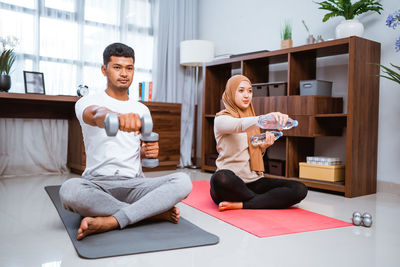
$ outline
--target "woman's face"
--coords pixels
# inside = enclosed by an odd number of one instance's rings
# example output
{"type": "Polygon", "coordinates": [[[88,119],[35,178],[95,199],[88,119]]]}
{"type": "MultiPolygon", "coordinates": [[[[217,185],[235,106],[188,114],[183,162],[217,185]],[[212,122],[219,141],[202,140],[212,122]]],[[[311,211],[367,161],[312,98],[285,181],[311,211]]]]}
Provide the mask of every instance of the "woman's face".
{"type": "Polygon", "coordinates": [[[246,81],[242,81],[239,85],[236,91],[235,96],[235,103],[239,108],[243,110],[247,108],[250,104],[252,100],[253,93],[252,86],[246,81]]]}

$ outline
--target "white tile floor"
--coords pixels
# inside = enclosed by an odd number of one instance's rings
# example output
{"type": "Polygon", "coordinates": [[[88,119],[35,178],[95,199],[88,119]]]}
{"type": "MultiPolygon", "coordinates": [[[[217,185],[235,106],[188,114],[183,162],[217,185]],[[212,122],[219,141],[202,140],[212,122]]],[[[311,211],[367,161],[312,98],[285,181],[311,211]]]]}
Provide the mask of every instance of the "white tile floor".
{"type": "MultiPolygon", "coordinates": [[[[80,259],[76,252],[53,205],[44,190],[44,186],[60,184],[75,174],[61,176],[47,175],[28,177],[0,178],[0,266],[40,266],[44,267],[67,266],[201,266],[242,266],[348,266],[357,267],[380,266],[400,266],[400,192],[388,193],[382,192],[372,195],[350,199],[335,195],[311,191],[299,207],[348,222],[354,210],[367,211],[372,214],[374,222],[372,228],[356,227],[348,227],[265,238],[259,238],[183,204],[179,204],[182,216],[204,229],[220,237],[220,241],[217,245],[109,258],[94,260],[80,259]]],[[[193,180],[209,180],[211,174],[187,169],[180,170],[190,174],[193,180]]],[[[159,176],[170,172],[151,172],[147,176],[159,176]]]]}

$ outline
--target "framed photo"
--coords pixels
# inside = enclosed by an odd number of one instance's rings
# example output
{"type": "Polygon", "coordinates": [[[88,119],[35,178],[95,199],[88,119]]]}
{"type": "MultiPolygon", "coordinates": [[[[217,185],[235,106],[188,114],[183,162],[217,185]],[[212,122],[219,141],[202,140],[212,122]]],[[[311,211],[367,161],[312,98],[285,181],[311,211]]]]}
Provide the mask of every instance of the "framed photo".
{"type": "Polygon", "coordinates": [[[40,72],[24,71],[24,76],[25,92],[28,93],[45,94],[45,90],[44,77],[43,73],[40,72]]]}

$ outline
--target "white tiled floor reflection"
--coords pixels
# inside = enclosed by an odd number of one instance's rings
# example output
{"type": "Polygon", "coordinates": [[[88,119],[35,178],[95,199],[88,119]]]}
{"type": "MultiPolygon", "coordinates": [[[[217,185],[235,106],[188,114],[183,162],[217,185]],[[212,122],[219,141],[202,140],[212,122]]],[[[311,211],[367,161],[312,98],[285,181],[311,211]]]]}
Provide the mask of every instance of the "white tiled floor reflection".
{"type": "MultiPolygon", "coordinates": [[[[193,266],[241,266],[354,266],[358,267],[379,266],[400,266],[400,193],[389,193],[379,192],[378,194],[351,199],[340,196],[311,191],[299,207],[342,220],[349,221],[353,211],[370,212],[374,218],[372,228],[356,227],[349,227],[295,234],[266,238],[259,238],[183,204],[179,204],[182,216],[204,229],[220,237],[220,243],[216,245],[126,256],[92,260],[87,260],[79,258],[52,203],[44,190],[44,186],[60,184],[67,179],[77,175],[69,174],[60,176],[48,175],[26,177],[0,178],[0,266],[38,266],[45,267],[68,266],[193,266]]],[[[177,169],[190,174],[193,180],[209,180],[211,174],[189,169],[177,169]]],[[[170,173],[170,171],[145,173],[151,177],[158,176],[170,173]]]]}

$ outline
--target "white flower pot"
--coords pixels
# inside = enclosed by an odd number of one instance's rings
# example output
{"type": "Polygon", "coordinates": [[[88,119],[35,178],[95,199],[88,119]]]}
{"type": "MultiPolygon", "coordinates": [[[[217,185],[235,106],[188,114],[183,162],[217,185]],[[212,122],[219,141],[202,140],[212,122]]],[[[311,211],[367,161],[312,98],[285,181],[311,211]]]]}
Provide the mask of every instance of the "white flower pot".
{"type": "Polygon", "coordinates": [[[352,36],[357,36],[362,37],[364,31],[364,27],[362,23],[360,23],[357,19],[354,19],[350,20],[346,20],[341,22],[336,28],[336,37],[337,39],[352,36]]]}

